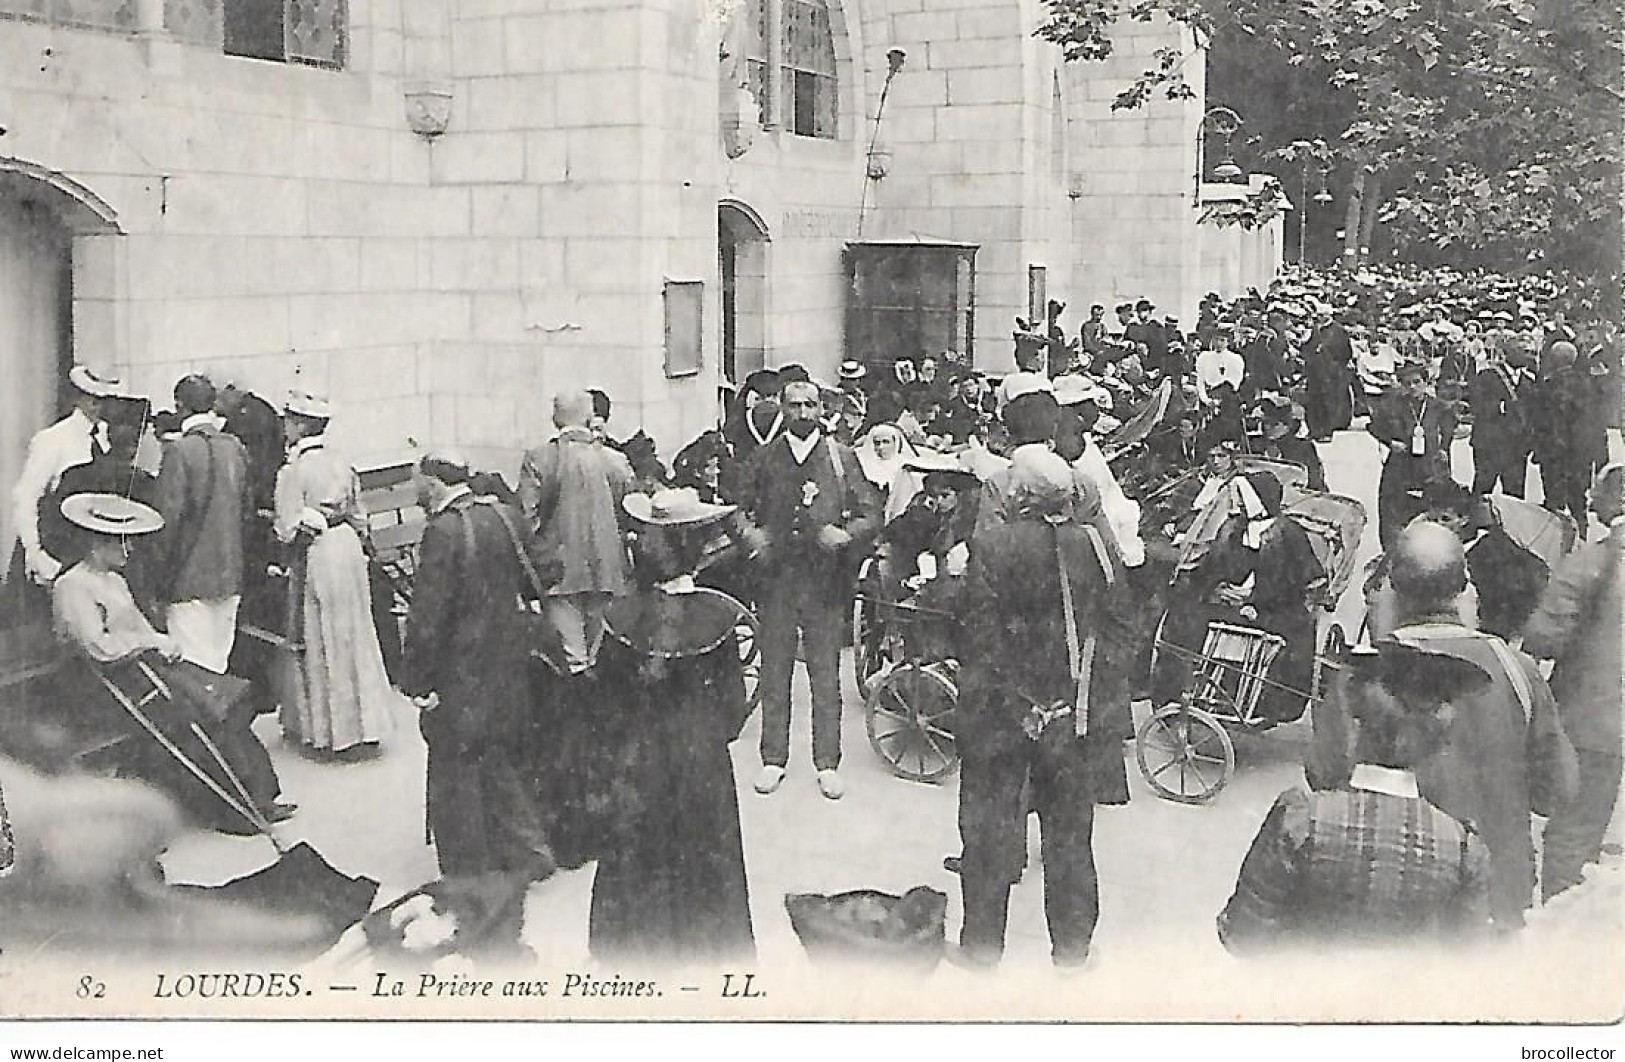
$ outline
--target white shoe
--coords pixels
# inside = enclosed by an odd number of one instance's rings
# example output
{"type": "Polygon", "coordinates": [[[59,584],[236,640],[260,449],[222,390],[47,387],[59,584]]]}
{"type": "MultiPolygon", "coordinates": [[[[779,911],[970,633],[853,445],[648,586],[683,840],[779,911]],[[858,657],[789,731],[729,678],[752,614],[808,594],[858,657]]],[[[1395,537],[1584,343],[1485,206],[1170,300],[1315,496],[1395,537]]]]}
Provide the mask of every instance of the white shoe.
{"type": "Polygon", "coordinates": [[[774,765],[764,765],[754,784],[754,788],[757,793],[763,795],[770,795],[777,791],[786,776],[786,768],[774,765]]]}
{"type": "Polygon", "coordinates": [[[831,800],[839,800],[844,794],[844,785],[835,769],[820,770],[817,774],[818,787],[823,796],[831,800]]]}

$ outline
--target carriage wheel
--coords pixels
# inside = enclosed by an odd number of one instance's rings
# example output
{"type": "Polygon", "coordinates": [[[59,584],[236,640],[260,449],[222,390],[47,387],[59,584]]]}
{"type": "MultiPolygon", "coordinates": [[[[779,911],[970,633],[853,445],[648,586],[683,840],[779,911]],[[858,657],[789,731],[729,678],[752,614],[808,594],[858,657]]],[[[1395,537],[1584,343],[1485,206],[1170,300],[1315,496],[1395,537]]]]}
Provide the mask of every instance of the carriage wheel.
{"type": "Polygon", "coordinates": [[[957,685],[937,667],[910,662],[891,669],[880,678],[866,700],[866,727],[872,747],[899,777],[915,781],[935,782],[951,773],[958,764],[954,733],[954,720],[958,695],[957,685]]]}
{"type": "Polygon", "coordinates": [[[1235,768],[1234,747],[1229,735],[1212,715],[1200,709],[1172,704],[1156,712],[1142,725],[1136,737],[1136,758],[1143,777],[1160,796],[1179,803],[1203,804],[1212,800],[1226,784],[1235,768]]]}
{"type": "Polygon", "coordinates": [[[761,656],[758,640],[758,622],[752,612],[742,607],[734,628],[736,640],[746,691],[746,703],[753,708],[758,705],[761,694],[759,683],[761,668],[761,656]]]}
{"type": "Polygon", "coordinates": [[[1329,627],[1324,638],[1321,652],[1315,657],[1312,686],[1312,699],[1319,700],[1324,693],[1324,678],[1326,661],[1339,659],[1347,653],[1348,641],[1341,625],[1333,622],[1329,627]]]}
{"type": "Polygon", "coordinates": [[[867,597],[861,594],[854,599],[852,609],[852,644],[855,677],[860,691],[867,693],[876,675],[883,669],[885,654],[875,651],[878,647],[871,645],[874,635],[874,607],[867,597]]]}

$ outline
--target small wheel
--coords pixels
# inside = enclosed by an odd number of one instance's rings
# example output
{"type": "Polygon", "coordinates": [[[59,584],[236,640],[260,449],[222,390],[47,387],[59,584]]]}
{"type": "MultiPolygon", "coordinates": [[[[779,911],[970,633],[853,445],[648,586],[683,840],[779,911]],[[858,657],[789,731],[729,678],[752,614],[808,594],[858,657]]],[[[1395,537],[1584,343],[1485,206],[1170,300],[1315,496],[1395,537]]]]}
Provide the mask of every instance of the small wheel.
{"type": "Polygon", "coordinates": [[[931,783],[949,775],[958,765],[954,728],[958,691],[956,683],[939,667],[908,662],[884,672],[865,701],[866,727],[872,748],[900,778],[931,783]]]}
{"type": "Polygon", "coordinates": [[[758,622],[754,614],[743,607],[734,628],[737,648],[745,683],[747,704],[753,708],[759,704],[761,693],[759,684],[761,668],[761,655],[758,640],[758,622]]]}
{"type": "Polygon", "coordinates": [[[1228,734],[1215,718],[1206,711],[1176,704],[1160,709],[1144,722],[1136,737],[1136,758],[1143,777],[1160,796],[1179,803],[1204,804],[1214,799],[1227,782],[1235,768],[1234,746],[1228,734]]]}

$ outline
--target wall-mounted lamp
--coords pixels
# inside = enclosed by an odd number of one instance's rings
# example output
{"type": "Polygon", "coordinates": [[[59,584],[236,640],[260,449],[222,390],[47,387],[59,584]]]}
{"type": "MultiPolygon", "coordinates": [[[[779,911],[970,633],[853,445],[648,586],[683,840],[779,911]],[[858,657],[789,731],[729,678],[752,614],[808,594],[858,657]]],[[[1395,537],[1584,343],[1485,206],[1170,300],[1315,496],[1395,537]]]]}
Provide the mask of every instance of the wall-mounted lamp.
{"type": "Polygon", "coordinates": [[[891,156],[890,150],[876,148],[885,106],[893,80],[903,68],[906,61],[906,50],[895,47],[888,50],[886,54],[888,70],[877,105],[876,114],[866,157],[866,177],[860,197],[857,228],[857,235],[861,237],[866,210],[869,185],[872,181],[883,179],[889,171],[891,156]]]}
{"type": "Polygon", "coordinates": [[[1243,183],[1247,180],[1245,171],[1234,161],[1231,146],[1232,139],[1243,123],[1241,117],[1229,107],[1217,106],[1208,110],[1202,117],[1198,130],[1197,158],[1195,198],[1199,206],[1201,201],[1201,188],[1205,173],[1206,138],[1210,131],[1218,133],[1224,140],[1224,157],[1215,168],[1213,175],[1217,180],[1227,183],[1243,183]]]}

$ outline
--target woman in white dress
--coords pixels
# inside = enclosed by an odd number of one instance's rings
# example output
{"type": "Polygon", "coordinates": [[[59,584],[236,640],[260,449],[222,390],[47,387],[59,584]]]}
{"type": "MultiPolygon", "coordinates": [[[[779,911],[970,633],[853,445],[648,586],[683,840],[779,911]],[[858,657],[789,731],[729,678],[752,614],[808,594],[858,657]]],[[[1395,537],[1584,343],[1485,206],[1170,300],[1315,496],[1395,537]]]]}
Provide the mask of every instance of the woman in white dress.
{"type": "Polygon", "coordinates": [[[276,482],[274,529],[279,540],[290,546],[294,555],[290,570],[290,640],[303,644],[297,679],[283,697],[281,720],[285,735],[317,753],[360,759],[377,751],[387,726],[391,691],[371,613],[367,563],[362,544],[368,526],[359,498],[359,480],[353,468],[329,448],[324,434],[330,415],[325,401],[296,393],[288,403],[285,419],[289,451],[276,482]]]}

